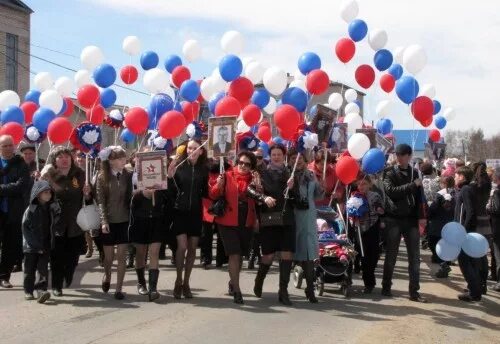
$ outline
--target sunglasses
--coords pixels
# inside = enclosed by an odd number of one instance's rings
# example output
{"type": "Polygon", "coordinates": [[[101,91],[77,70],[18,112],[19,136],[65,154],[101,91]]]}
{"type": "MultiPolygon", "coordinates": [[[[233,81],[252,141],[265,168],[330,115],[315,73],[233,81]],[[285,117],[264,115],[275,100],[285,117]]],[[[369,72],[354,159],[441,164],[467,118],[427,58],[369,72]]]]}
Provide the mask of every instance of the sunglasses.
{"type": "Polygon", "coordinates": [[[238,165],[248,167],[246,168],[251,168],[251,163],[243,161],[238,161],[238,165]]]}

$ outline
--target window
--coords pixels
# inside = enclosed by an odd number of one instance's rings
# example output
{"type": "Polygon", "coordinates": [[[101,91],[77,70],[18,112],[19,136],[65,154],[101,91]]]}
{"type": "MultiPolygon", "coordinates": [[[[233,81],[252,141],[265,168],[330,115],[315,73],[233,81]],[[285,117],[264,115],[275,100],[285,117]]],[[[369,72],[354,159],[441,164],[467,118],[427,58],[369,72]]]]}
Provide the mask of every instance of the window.
{"type": "Polygon", "coordinates": [[[18,36],[8,33],[6,35],[6,85],[6,89],[17,91],[18,85],[18,36]]]}

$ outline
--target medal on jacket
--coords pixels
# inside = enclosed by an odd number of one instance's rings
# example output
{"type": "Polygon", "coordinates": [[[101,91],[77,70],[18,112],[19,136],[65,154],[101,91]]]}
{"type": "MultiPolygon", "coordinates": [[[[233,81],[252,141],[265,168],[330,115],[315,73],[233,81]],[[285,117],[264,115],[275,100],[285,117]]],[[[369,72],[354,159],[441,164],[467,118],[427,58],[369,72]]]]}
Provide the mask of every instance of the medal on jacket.
{"type": "Polygon", "coordinates": [[[78,178],[74,177],[73,176],[72,183],[73,188],[79,188],[79,184],[77,179],[78,178]]]}

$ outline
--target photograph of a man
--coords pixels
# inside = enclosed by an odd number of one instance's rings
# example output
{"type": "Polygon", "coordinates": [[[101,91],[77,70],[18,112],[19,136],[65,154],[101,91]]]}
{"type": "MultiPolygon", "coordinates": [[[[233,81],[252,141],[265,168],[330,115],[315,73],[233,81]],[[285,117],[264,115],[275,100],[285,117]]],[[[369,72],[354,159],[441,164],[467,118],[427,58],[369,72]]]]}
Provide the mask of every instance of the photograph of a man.
{"type": "Polygon", "coordinates": [[[221,155],[228,154],[229,151],[232,150],[231,131],[229,126],[215,126],[214,129],[213,148],[214,155],[221,155]]]}

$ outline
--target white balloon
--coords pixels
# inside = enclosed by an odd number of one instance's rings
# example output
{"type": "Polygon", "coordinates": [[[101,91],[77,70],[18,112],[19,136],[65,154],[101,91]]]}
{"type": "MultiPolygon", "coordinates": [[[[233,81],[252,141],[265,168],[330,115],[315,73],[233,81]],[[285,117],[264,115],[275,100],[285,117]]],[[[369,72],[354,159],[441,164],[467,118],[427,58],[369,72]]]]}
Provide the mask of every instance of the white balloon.
{"type": "Polygon", "coordinates": [[[82,51],[80,57],[81,62],[83,65],[87,70],[91,70],[95,69],[98,65],[102,64],[104,60],[104,55],[99,47],[95,46],[86,46],[82,51]]]}
{"type": "Polygon", "coordinates": [[[220,92],[225,90],[228,84],[221,76],[217,67],[212,74],[211,78],[212,80],[211,81],[213,89],[213,94],[220,92]]]}
{"type": "Polygon", "coordinates": [[[141,43],[138,37],[136,36],[128,36],[123,40],[122,47],[122,48],[128,55],[133,56],[139,54],[141,50],[141,43]]]}
{"type": "Polygon", "coordinates": [[[421,88],[420,95],[422,96],[426,96],[432,99],[435,98],[436,94],[436,90],[433,84],[426,84],[421,88]]]}
{"type": "Polygon", "coordinates": [[[345,106],[344,111],[344,113],[360,113],[360,109],[358,105],[355,103],[349,103],[345,106]]]}
{"type": "Polygon", "coordinates": [[[391,101],[387,100],[384,100],[379,102],[376,108],[376,113],[379,118],[387,117],[391,113],[392,109],[392,105],[391,101]]]}
{"type": "Polygon", "coordinates": [[[369,32],[369,36],[368,38],[369,44],[372,49],[376,51],[381,49],[385,47],[387,43],[388,39],[387,31],[379,29],[376,29],[369,32]]]}
{"type": "Polygon", "coordinates": [[[355,133],[357,129],[361,129],[363,124],[363,121],[360,115],[356,113],[348,113],[344,118],[344,123],[348,123],[348,134],[353,134],[355,133]]]}
{"type": "Polygon", "coordinates": [[[233,31],[227,31],[222,37],[220,42],[222,50],[227,54],[231,54],[238,55],[243,52],[244,46],[244,37],[240,32],[232,30],[233,31]]]}
{"type": "Polygon", "coordinates": [[[306,76],[302,74],[300,70],[297,68],[294,73],[293,76],[294,74],[294,80],[305,80],[306,78],[306,76]]]}
{"type": "Polygon", "coordinates": [[[50,89],[50,90],[43,91],[40,96],[39,101],[40,107],[43,107],[51,109],[55,114],[58,114],[61,110],[63,106],[64,101],[60,94],[55,90],[54,89],[50,89]]]}
{"type": "Polygon", "coordinates": [[[184,55],[189,62],[193,62],[201,57],[202,53],[202,50],[200,45],[198,41],[196,40],[189,40],[184,43],[182,50],[184,55]]]}
{"type": "Polygon", "coordinates": [[[264,67],[261,63],[257,61],[253,61],[248,64],[245,69],[244,72],[245,77],[249,79],[254,85],[259,83],[262,82],[263,76],[265,72],[265,68],[264,67]]]}
{"type": "Polygon", "coordinates": [[[403,59],[404,53],[406,48],[403,46],[398,46],[398,47],[394,49],[393,56],[395,62],[401,65],[403,64],[403,59]]]}
{"type": "Polygon", "coordinates": [[[263,83],[266,89],[273,95],[280,95],[285,89],[287,85],[287,73],[278,67],[273,66],[273,67],[268,68],[265,72],[263,76],[263,83]]]}
{"type": "Polygon", "coordinates": [[[305,92],[307,92],[307,90],[305,80],[297,79],[290,83],[289,88],[294,87],[300,88],[301,89],[305,92]]]}
{"type": "Polygon", "coordinates": [[[357,100],[358,95],[356,91],[357,90],[352,89],[348,89],[345,93],[344,95],[346,102],[350,103],[356,100],[357,100]]]}
{"type": "Polygon", "coordinates": [[[344,100],[342,95],[339,93],[333,93],[329,96],[328,101],[328,106],[334,110],[338,110],[342,105],[344,100]]]}
{"type": "Polygon", "coordinates": [[[348,23],[349,23],[357,17],[359,12],[359,8],[358,4],[356,0],[346,0],[341,4],[340,11],[340,15],[343,20],[348,23]]]}
{"type": "Polygon", "coordinates": [[[5,90],[1,92],[0,93],[0,111],[4,111],[7,107],[12,106],[19,106],[20,104],[20,98],[18,94],[14,91],[10,90],[5,90]]]}
{"type": "Polygon", "coordinates": [[[349,138],[348,143],[348,151],[352,157],[359,160],[363,157],[365,153],[369,150],[371,145],[368,136],[362,133],[355,133],[349,138]]]}
{"type": "Polygon", "coordinates": [[[92,82],[91,75],[89,71],[84,69],[82,69],[75,73],[74,80],[76,84],[77,88],[79,88],[83,86],[88,84],[92,84],[92,82]]]}
{"type": "Polygon", "coordinates": [[[264,106],[264,111],[268,114],[272,114],[276,111],[277,105],[277,104],[276,100],[272,97],[271,96],[268,105],[267,104],[265,108],[264,106]]]}
{"type": "Polygon", "coordinates": [[[237,132],[241,132],[241,133],[250,131],[251,128],[246,124],[244,120],[240,120],[237,125],[237,132]]]}
{"type": "Polygon", "coordinates": [[[64,76],[57,79],[54,85],[54,87],[59,94],[63,97],[68,97],[72,95],[74,88],[74,81],[68,77],[64,76]]]}
{"type": "Polygon", "coordinates": [[[252,62],[253,62],[257,61],[252,57],[243,57],[241,58],[243,69],[244,71],[248,65],[252,62]]]}
{"type": "Polygon", "coordinates": [[[26,129],[26,135],[29,140],[33,141],[37,141],[40,137],[40,133],[36,127],[32,126],[31,126],[26,129]]]}
{"type": "Polygon", "coordinates": [[[36,74],[34,78],[34,82],[35,86],[38,90],[42,92],[49,89],[53,87],[54,82],[52,77],[50,73],[46,72],[41,72],[37,74],[36,74]]]}
{"type": "Polygon", "coordinates": [[[454,108],[448,107],[450,108],[446,108],[443,113],[443,116],[449,121],[453,120],[456,116],[456,112],[454,108]]]}
{"type": "Polygon", "coordinates": [[[165,70],[158,68],[153,68],[146,71],[143,78],[143,83],[146,89],[151,93],[164,93],[169,87],[169,78],[167,73],[165,70]]]}
{"type": "Polygon", "coordinates": [[[406,70],[412,74],[416,74],[422,70],[425,66],[427,62],[427,56],[424,49],[419,45],[411,45],[405,49],[403,57],[403,63],[406,70]]]}
{"type": "Polygon", "coordinates": [[[212,81],[212,78],[210,77],[206,77],[208,78],[203,79],[200,86],[200,90],[201,94],[204,99],[209,100],[212,96],[214,93],[212,81]]]}

